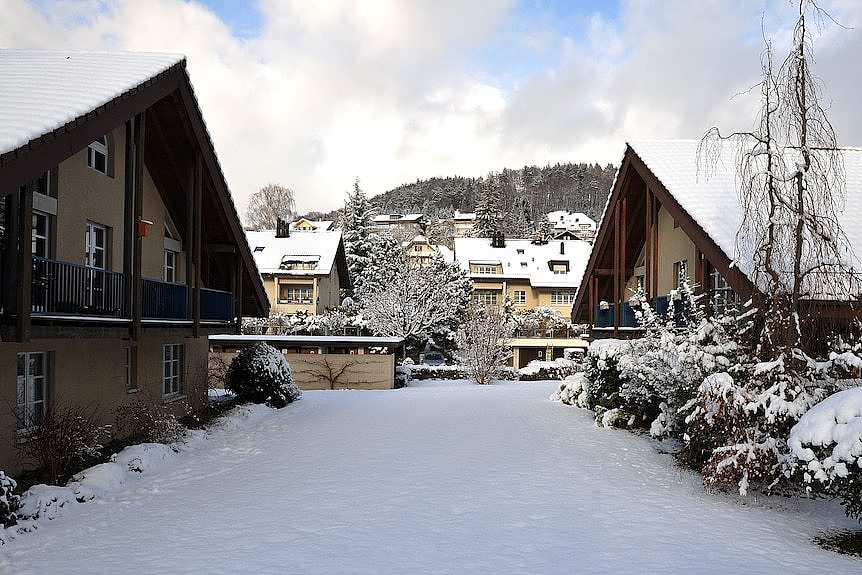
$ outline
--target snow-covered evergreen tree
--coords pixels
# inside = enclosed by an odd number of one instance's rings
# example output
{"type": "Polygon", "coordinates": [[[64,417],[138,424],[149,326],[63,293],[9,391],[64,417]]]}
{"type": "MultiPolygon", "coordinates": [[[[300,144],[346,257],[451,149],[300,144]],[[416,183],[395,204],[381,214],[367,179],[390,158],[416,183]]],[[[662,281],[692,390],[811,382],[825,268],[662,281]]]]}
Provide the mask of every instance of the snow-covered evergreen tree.
{"type": "Polygon", "coordinates": [[[553,237],[553,229],[547,215],[544,214],[535,220],[535,226],[532,237],[532,243],[539,245],[547,244],[553,237]]]}
{"type": "Polygon", "coordinates": [[[494,173],[489,173],[483,183],[479,200],[476,206],[476,216],[472,232],[473,237],[492,238],[498,233],[502,233],[503,219],[501,188],[498,175],[494,173]]]}
{"type": "Polygon", "coordinates": [[[348,269],[354,293],[359,290],[364,279],[364,273],[373,249],[372,219],[373,211],[364,192],[360,187],[358,178],[354,183],[353,191],[349,193],[345,203],[343,215],[340,222],[348,269]]]}

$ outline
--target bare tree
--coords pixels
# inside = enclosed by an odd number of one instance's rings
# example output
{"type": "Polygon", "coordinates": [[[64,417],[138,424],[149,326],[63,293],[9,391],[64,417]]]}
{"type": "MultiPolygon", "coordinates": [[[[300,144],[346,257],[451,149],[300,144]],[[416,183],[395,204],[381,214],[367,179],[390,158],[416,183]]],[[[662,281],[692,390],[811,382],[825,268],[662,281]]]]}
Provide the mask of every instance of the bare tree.
{"type": "Polygon", "coordinates": [[[295,203],[293,190],[279,184],[270,183],[251,196],[246,213],[246,222],[248,226],[256,230],[275,229],[278,218],[289,221],[295,216],[295,203]]]}
{"type": "Polygon", "coordinates": [[[766,357],[781,354],[790,359],[794,350],[802,347],[803,326],[806,320],[803,302],[815,299],[845,299],[858,288],[849,242],[841,229],[837,215],[842,211],[845,200],[845,182],[842,150],[838,148],[834,130],[820,102],[819,81],[811,73],[812,53],[810,20],[819,21],[826,15],[813,0],[799,0],[799,14],[794,32],[792,49],[778,70],[774,70],[771,44],[768,40],[762,56],[761,106],[754,131],[722,135],[717,128],[710,129],[701,144],[699,158],[710,163],[717,161],[721,144],[731,140],[737,147],[739,195],[743,211],[743,220],[737,235],[737,262],[753,261],[752,278],[762,297],[758,303],[763,325],[759,352],[766,357]]]}
{"type": "Polygon", "coordinates": [[[513,327],[500,309],[494,306],[484,306],[474,302],[469,307],[465,318],[456,335],[458,350],[457,355],[459,360],[472,375],[477,384],[487,384],[500,375],[501,369],[506,365],[512,354],[510,346],[513,327]]]}

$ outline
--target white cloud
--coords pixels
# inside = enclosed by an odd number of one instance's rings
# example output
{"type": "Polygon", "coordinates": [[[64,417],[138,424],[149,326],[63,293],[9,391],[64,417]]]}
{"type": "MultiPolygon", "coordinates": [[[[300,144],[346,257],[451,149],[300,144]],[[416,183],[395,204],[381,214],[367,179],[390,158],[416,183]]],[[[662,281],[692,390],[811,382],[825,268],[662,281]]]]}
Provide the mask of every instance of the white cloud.
{"type": "MultiPolygon", "coordinates": [[[[758,80],[761,12],[767,10],[766,29],[776,37],[776,48],[783,53],[793,19],[792,8],[780,0],[624,2],[615,21],[595,14],[566,38],[545,20],[532,27],[522,16],[513,28],[510,1],[400,0],[259,1],[265,24],[257,37],[242,40],[203,5],[182,0],[59,2],[51,5],[49,18],[20,0],[0,0],[0,46],[28,48],[119,49],[180,52],[187,55],[190,74],[230,185],[242,211],[249,195],[271,180],[294,187],[300,210],[335,208],[357,175],[369,193],[379,193],[402,183],[436,175],[479,175],[491,169],[557,161],[618,162],[625,139],[652,137],[699,137],[711,124],[734,130],[752,125],[753,97],[730,98],[758,80]],[[500,57],[530,57],[541,52],[542,63],[515,78],[500,57]],[[497,59],[486,57],[489,49],[508,46],[497,59]]],[[[858,31],[831,27],[815,44],[839,136],[843,142],[862,144],[862,121],[854,111],[860,81],[852,74],[862,43],[858,31]]],[[[827,6],[845,25],[857,25],[861,10],[852,0],[836,0],[827,6]]]]}

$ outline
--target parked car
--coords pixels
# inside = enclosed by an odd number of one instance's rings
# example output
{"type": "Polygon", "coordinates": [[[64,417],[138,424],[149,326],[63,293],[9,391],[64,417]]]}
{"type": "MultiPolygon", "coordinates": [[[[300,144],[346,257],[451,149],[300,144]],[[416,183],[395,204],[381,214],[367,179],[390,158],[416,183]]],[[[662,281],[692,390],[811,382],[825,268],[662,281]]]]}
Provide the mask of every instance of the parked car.
{"type": "Polygon", "coordinates": [[[439,366],[445,364],[445,359],[442,353],[434,351],[430,351],[423,354],[421,361],[422,364],[432,366],[439,366]]]}

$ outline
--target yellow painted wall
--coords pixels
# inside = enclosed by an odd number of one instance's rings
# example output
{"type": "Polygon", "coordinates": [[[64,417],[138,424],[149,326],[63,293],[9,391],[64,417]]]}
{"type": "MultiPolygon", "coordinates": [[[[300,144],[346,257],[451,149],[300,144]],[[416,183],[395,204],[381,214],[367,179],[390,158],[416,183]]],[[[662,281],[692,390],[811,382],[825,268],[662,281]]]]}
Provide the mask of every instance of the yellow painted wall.
{"type": "Polygon", "coordinates": [[[474,278],[474,290],[492,290],[498,292],[498,303],[502,304],[504,300],[504,295],[508,295],[511,301],[515,301],[515,290],[526,291],[526,301],[524,305],[519,304],[513,305],[516,311],[532,309],[539,306],[549,307],[557,311],[565,318],[570,317],[572,304],[552,305],[551,301],[553,288],[540,288],[532,287],[527,280],[482,280],[474,278]]]}
{"type": "Polygon", "coordinates": [[[130,342],[120,339],[70,339],[36,340],[26,343],[4,342],[0,345],[0,389],[0,468],[14,474],[20,472],[21,464],[16,459],[17,436],[15,419],[17,354],[22,352],[52,351],[47,386],[47,399],[55,405],[73,404],[87,408],[96,406],[98,423],[115,425],[116,409],[123,404],[139,402],[151,402],[171,411],[178,416],[185,415],[187,406],[196,411],[205,405],[207,356],[209,348],[207,339],[164,335],[143,338],[138,344],[138,390],[130,393],[126,388],[126,348],[130,342]],[[163,373],[163,344],[184,343],[183,395],[167,400],[162,397],[163,373]]]}

